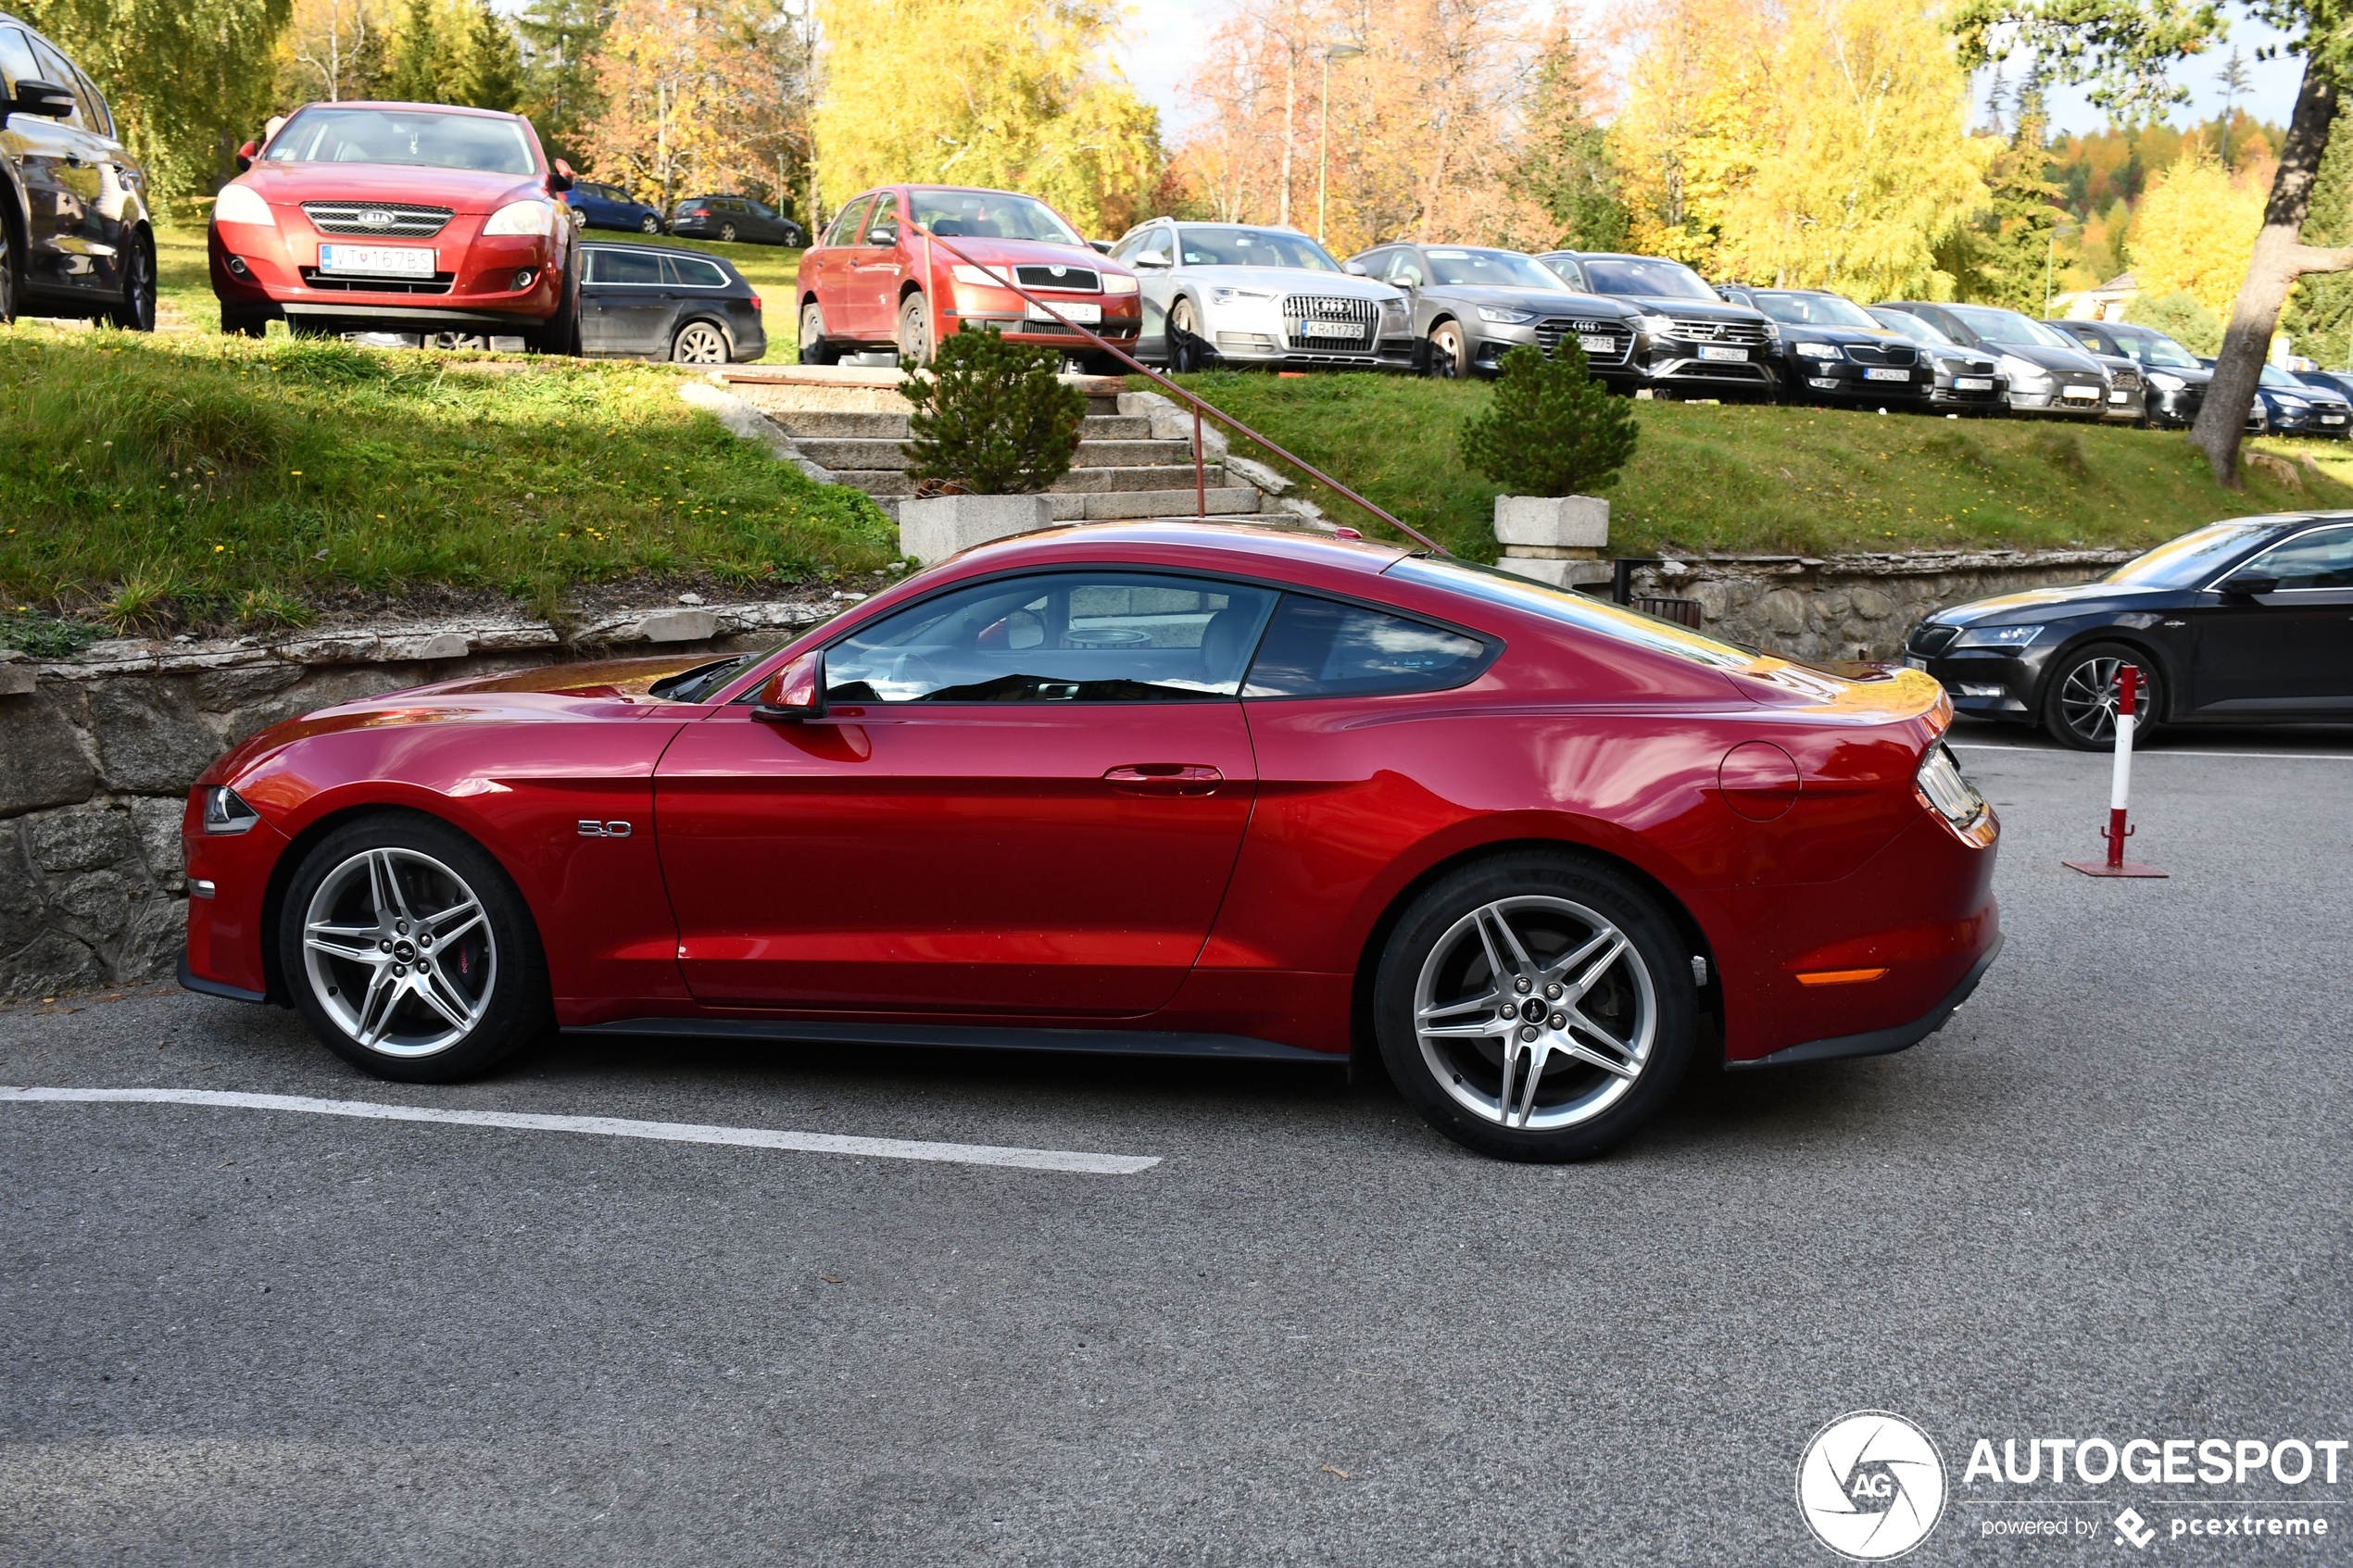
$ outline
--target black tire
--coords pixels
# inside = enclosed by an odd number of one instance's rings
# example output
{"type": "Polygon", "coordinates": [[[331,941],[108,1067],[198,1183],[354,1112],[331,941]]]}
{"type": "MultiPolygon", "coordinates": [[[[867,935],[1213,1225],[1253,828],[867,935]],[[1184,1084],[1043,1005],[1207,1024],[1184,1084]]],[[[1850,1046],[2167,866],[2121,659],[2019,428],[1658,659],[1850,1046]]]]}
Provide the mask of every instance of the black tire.
{"type": "Polygon", "coordinates": [[[287,888],[277,935],[283,977],[296,1010],[327,1047],[356,1067],[380,1078],[410,1083],[452,1083],[478,1075],[554,1028],[549,985],[538,934],[524,900],[498,863],[463,833],[421,812],[391,812],[353,821],[331,832],[308,851],[287,888]],[[439,949],[423,941],[437,912],[449,919],[439,949]],[[306,930],[317,923],[341,934],[324,946],[306,942],[306,930]],[[384,867],[393,867],[398,897],[379,897],[384,867]],[[380,1020],[378,1040],[363,1044],[371,1018],[380,1020]],[[479,908],[481,921],[466,924],[467,901],[479,908]],[[432,986],[447,1014],[420,993],[432,986]],[[351,993],[368,987],[355,1009],[351,993]]]}
{"type": "Polygon", "coordinates": [[[2044,730],[2061,744],[2082,751],[2113,751],[2115,740],[2114,718],[2121,666],[2129,664],[2140,671],[2140,688],[2136,702],[2136,742],[2155,730],[2166,709],[2162,678],[2150,657],[2123,644],[2095,642],[2070,651],[2054,662],[2045,679],[2041,715],[2044,730]]]}
{"type": "Polygon", "coordinates": [[[157,301],[156,269],[150,242],[143,235],[134,237],[131,245],[121,303],[108,311],[108,323],[123,331],[151,332],[155,330],[157,301]]]}
{"type": "Polygon", "coordinates": [[[733,345],[724,328],[715,322],[698,319],[683,324],[673,338],[669,358],[673,363],[702,365],[724,364],[732,361],[733,345]]]}
{"type": "Polygon", "coordinates": [[[799,363],[812,365],[830,365],[837,360],[837,353],[827,342],[824,333],[824,320],[821,307],[812,299],[803,304],[800,314],[799,331],[799,363]]]}
{"type": "Polygon", "coordinates": [[[1166,324],[1169,363],[1173,373],[1188,373],[1202,370],[1206,355],[1204,346],[1198,333],[1194,307],[1190,299],[1179,298],[1171,305],[1166,324]]]}
{"type": "Polygon", "coordinates": [[[659,234],[661,231],[661,220],[655,214],[646,214],[638,223],[638,232],[648,235],[659,234]]]}
{"type": "Polygon", "coordinates": [[[547,324],[527,337],[527,343],[540,354],[579,358],[582,352],[581,307],[578,284],[582,263],[578,245],[571,246],[556,310],[547,324]]]}
{"type": "Polygon", "coordinates": [[[921,366],[932,364],[935,349],[931,319],[927,301],[922,294],[908,295],[900,306],[897,343],[901,359],[921,366]]]}
{"type": "Polygon", "coordinates": [[[1646,890],[1608,865],[1568,851],[1529,850],[1504,853],[1467,864],[1430,884],[1403,912],[1380,955],[1374,990],[1375,1028],[1386,1068],[1406,1099],[1441,1134],[1484,1155],[1520,1161],[1556,1162],[1598,1155],[1633,1133],[1656,1113],[1680,1083],[1692,1053],[1698,1006],[1689,944],[1646,890]],[[1527,966],[1492,930],[1482,937],[1477,922],[1501,907],[1527,966]],[[1459,1032],[1451,1037],[1427,1039],[1416,1021],[1425,1007],[1436,1015],[1432,1026],[1459,1032]],[[1499,987],[1485,955],[1492,950],[1517,974],[1499,987]],[[1527,1018],[1505,1018],[1500,1000],[1540,1010],[1527,1018]]]}
{"type": "Polygon", "coordinates": [[[256,338],[265,337],[267,325],[271,317],[267,307],[238,307],[223,304],[220,308],[220,330],[227,336],[256,338]]]}
{"type": "Polygon", "coordinates": [[[1427,349],[1427,367],[1428,375],[1435,379],[1460,379],[1468,376],[1469,367],[1467,343],[1460,324],[1453,320],[1435,324],[1428,336],[1427,349]]]}
{"type": "MultiPolygon", "coordinates": [[[[12,325],[16,320],[19,307],[19,287],[18,246],[13,224],[8,216],[0,213],[0,326],[12,325]]],[[[11,199],[11,194],[5,186],[0,186],[0,200],[11,199]]]]}

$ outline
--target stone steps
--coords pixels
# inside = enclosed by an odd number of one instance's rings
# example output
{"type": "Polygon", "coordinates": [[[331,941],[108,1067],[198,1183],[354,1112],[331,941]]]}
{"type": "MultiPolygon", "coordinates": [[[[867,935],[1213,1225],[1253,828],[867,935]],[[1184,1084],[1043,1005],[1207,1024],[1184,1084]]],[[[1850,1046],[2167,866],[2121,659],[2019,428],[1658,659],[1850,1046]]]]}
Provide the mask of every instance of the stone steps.
{"type": "MultiPolygon", "coordinates": [[[[907,468],[912,464],[900,438],[808,438],[788,431],[807,458],[836,471],[867,471],[907,468]]],[[[1080,441],[1076,457],[1074,470],[1105,469],[1191,468],[1190,444],[1175,441],[1080,441]]]]}
{"type": "MultiPolygon", "coordinates": [[[[1073,469],[1048,489],[1049,495],[1153,493],[1164,490],[1181,490],[1189,499],[1194,495],[1193,473],[1189,463],[1181,468],[1165,466],[1073,469]]],[[[837,483],[851,485],[877,497],[912,494],[913,487],[903,468],[869,470],[832,469],[837,483]]],[[[1206,464],[1202,474],[1205,486],[1213,491],[1229,486],[1231,482],[1221,464],[1206,464]]]]}
{"type": "MultiPolygon", "coordinates": [[[[875,440],[903,441],[910,435],[909,416],[892,413],[780,408],[762,410],[799,444],[819,441],[875,440]]],[[[1081,443],[1151,441],[1151,420],[1140,416],[1090,415],[1081,422],[1081,443]]]]}

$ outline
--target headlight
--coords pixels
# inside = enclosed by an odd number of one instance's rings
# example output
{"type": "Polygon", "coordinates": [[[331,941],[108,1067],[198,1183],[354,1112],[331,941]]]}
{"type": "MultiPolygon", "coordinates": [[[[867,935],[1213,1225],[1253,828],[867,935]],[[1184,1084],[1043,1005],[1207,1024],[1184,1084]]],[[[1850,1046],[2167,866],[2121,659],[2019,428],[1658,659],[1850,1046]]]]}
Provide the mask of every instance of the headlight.
{"type": "Polygon", "coordinates": [[[1645,333],[1655,338],[1669,336],[1673,333],[1676,324],[1672,319],[1663,315],[1642,315],[1636,318],[1637,324],[1645,333]]]}
{"type": "Polygon", "coordinates": [[[1827,360],[1841,358],[1843,352],[1840,347],[1834,345],[1821,343],[1801,342],[1793,345],[1793,352],[1802,357],[1827,360]]]}
{"type": "Polygon", "coordinates": [[[1778,345],[1781,342],[1781,332],[1779,324],[1768,320],[1762,325],[1767,343],[1778,345]]]}
{"type": "Polygon", "coordinates": [[[207,834],[228,835],[243,834],[254,827],[260,820],[257,812],[230,788],[217,785],[206,792],[202,825],[207,834]]]}
{"type": "Polygon", "coordinates": [[[2283,394],[2273,393],[2271,397],[2284,409],[2294,411],[2309,411],[2310,405],[2304,399],[2283,394]]]}
{"type": "Polygon", "coordinates": [[[557,209],[554,203],[535,197],[511,203],[494,213],[480,232],[485,236],[514,235],[546,236],[553,232],[557,220],[557,209]]]}
{"type": "Polygon", "coordinates": [[[957,282],[974,285],[1007,288],[1012,286],[1007,276],[993,273],[978,266],[957,263],[952,269],[952,275],[957,282]]]}
{"type": "Polygon", "coordinates": [[[2000,370],[2017,383],[2034,383],[2047,382],[2050,378],[2049,372],[2035,364],[2014,356],[2003,355],[1998,362],[2000,370]]]}
{"type": "Polygon", "coordinates": [[[2171,393],[2182,391],[2187,384],[2184,378],[2163,371],[2151,371],[2147,377],[2148,383],[2161,391],[2171,393]]]}
{"type": "Polygon", "coordinates": [[[267,202],[252,187],[233,183],[221,188],[214,206],[215,221],[268,226],[274,226],[274,218],[267,202]]]}
{"type": "Polygon", "coordinates": [[[1491,323],[1508,324],[1523,323],[1535,320],[1535,313],[1528,311],[1482,306],[1478,308],[1478,315],[1480,320],[1491,323]]]}
{"type": "Polygon", "coordinates": [[[1108,295],[1133,295],[1139,293],[1139,280],[1132,275],[1121,274],[1103,274],[1102,279],[1102,292],[1108,295]]]}
{"type": "Polygon", "coordinates": [[[2014,648],[2026,646],[2034,641],[2044,628],[2037,625],[1984,626],[1973,627],[1964,631],[1952,646],[1956,647],[1996,647],[2014,648]]]}
{"type": "Polygon", "coordinates": [[[1218,286],[1210,290],[1214,303],[1229,305],[1241,302],[1270,303],[1280,297],[1276,293],[1227,286],[1218,286]]]}
{"type": "Polygon", "coordinates": [[[1957,828],[1966,829],[1978,822],[1987,809],[1983,797],[1964,778],[1950,749],[1941,741],[1931,747],[1916,773],[1916,784],[1922,798],[1957,828]]]}

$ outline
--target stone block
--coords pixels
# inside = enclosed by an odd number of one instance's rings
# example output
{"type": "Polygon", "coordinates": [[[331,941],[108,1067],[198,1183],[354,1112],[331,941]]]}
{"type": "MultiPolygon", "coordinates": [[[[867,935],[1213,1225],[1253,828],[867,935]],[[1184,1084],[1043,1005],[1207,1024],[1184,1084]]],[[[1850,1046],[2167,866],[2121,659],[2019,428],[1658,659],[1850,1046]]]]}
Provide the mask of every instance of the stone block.
{"type": "Polygon", "coordinates": [[[201,710],[219,713],[267,698],[302,682],[306,668],[293,662],[276,662],[208,671],[196,679],[196,702],[201,710]]]}
{"type": "Polygon", "coordinates": [[[644,617],[637,624],[636,631],[645,640],[657,643],[706,641],[717,633],[717,617],[709,609],[678,608],[655,611],[644,617]]]}
{"type": "Polygon", "coordinates": [[[144,863],[130,812],[105,805],[65,809],[32,818],[24,825],[31,864],[44,873],[83,872],[120,867],[126,863],[144,879],[144,863]]]}
{"type": "Polygon", "coordinates": [[[69,931],[86,938],[105,941],[120,935],[130,922],[134,902],[148,890],[131,882],[116,871],[105,870],[82,873],[61,884],[49,902],[54,919],[60,916],[69,931]]]}
{"type": "Polygon", "coordinates": [[[11,950],[30,940],[40,927],[44,901],[40,883],[31,868],[20,837],[20,822],[0,823],[0,952],[11,950]]]}
{"type": "Polygon", "coordinates": [[[145,797],[132,799],[129,805],[134,834],[148,873],[159,885],[176,892],[183,886],[183,851],[182,831],[185,803],[182,797],[145,797]]]}
{"type": "Polygon", "coordinates": [[[186,681],[173,678],[126,678],[97,683],[90,696],[91,724],[97,745],[102,775],[110,787],[133,793],[182,794],[222,748],[217,737],[201,722],[186,681]]]}
{"type": "Polygon", "coordinates": [[[1043,495],[963,495],[904,499],[900,506],[900,552],[927,566],[981,544],[1046,528],[1053,522],[1051,502],[1043,495]]]}
{"type": "Polygon", "coordinates": [[[31,810],[87,800],[96,788],[97,774],[70,725],[39,693],[0,700],[0,817],[13,816],[31,810]]]}
{"type": "Polygon", "coordinates": [[[1608,543],[1609,504],[1605,499],[1585,496],[1541,497],[1502,495],[1494,500],[1494,527],[1497,539],[1504,545],[1600,548],[1608,543]]]}
{"type": "Polygon", "coordinates": [[[1614,563],[1597,560],[1517,557],[1507,553],[1497,563],[1501,570],[1558,588],[1565,589],[1612,582],[1614,578],[1614,563]]]}
{"type": "Polygon", "coordinates": [[[108,979],[102,962],[88,946],[57,929],[44,929],[24,947],[0,956],[0,995],[15,997],[36,997],[99,986],[108,979]]]}
{"type": "Polygon", "coordinates": [[[14,650],[0,649],[0,697],[30,696],[36,690],[36,672],[31,662],[14,650]]]}
{"type": "Polygon", "coordinates": [[[151,895],[134,904],[125,927],[112,945],[111,983],[120,985],[172,978],[185,944],[187,905],[184,899],[151,895]]]}

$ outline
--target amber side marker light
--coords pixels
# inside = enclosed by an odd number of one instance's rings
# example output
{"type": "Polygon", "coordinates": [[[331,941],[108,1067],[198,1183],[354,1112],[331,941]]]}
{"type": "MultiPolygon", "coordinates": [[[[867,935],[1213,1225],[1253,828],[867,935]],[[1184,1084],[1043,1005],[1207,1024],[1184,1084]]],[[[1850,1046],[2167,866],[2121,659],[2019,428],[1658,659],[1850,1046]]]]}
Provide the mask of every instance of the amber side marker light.
{"type": "Polygon", "coordinates": [[[1884,967],[1802,972],[1795,976],[1800,985],[1809,986],[1835,985],[1865,983],[1878,980],[1889,971],[1884,967]]]}

